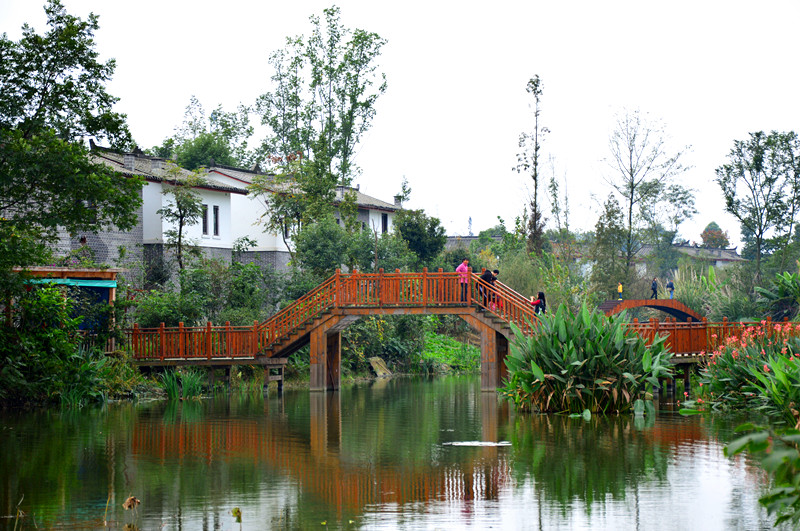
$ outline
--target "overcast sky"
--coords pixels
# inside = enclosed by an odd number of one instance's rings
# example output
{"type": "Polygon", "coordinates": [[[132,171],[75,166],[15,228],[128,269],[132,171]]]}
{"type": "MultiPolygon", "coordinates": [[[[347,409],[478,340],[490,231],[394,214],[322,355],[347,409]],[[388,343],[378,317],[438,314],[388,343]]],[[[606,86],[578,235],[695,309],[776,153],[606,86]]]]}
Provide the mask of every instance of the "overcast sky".
{"type": "MultiPolygon", "coordinates": [[[[800,130],[798,42],[799,1],[539,1],[489,2],[410,0],[402,2],[339,0],[343,25],[375,32],[388,40],[379,61],[388,79],[388,90],[379,100],[373,126],[360,145],[356,162],[364,171],[357,181],[363,191],[390,202],[406,176],[412,190],[409,206],[439,217],[449,234],[467,234],[470,216],[474,234],[495,224],[500,215],[511,225],[527,203],[529,179],[513,171],[520,132],[532,129],[531,97],[525,92],[526,81],[536,74],[542,79],[541,124],[550,130],[542,146],[544,157],[553,156],[557,177],[566,180],[573,228],[593,229],[602,202],[610,191],[603,178],[608,175],[609,136],[619,112],[634,108],[664,122],[675,150],[692,145],[686,160],[694,168],[683,175],[683,183],[696,189],[699,214],[680,228],[682,237],[696,241],[709,221],[717,221],[738,244],[738,223],[725,212],[713,170],[724,163],[735,139],[746,139],[749,131],[800,130]]],[[[333,3],[309,0],[286,2],[171,0],[130,2],[62,0],[69,13],[84,17],[91,11],[100,16],[96,47],[104,58],[115,58],[118,66],[109,90],[121,99],[117,110],[126,113],[135,140],[146,149],[172,135],[192,94],[210,111],[220,103],[229,111],[269,90],[268,53],[283,46],[285,37],[310,33],[309,15],[319,14],[333,3]]],[[[25,21],[44,31],[43,0],[3,0],[0,4],[0,30],[16,40],[25,21]]]]}

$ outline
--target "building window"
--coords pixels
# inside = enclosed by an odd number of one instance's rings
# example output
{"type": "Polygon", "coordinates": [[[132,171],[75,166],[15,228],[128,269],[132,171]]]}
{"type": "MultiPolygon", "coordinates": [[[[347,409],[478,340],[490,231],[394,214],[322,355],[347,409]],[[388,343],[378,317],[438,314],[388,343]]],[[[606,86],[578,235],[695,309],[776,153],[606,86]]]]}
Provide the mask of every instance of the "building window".
{"type": "Polygon", "coordinates": [[[209,221],[208,216],[208,205],[203,203],[202,208],[202,234],[207,236],[208,234],[209,221]]]}
{"type": "Polygon", "coordinates": [[[381,215],[382,233],[384,233],[388,232],[388,214],[386,213],[382,213],[381,215]]]}
{"type": "Polygon", "coordinates": [[[219,206],[214,204],[213,209],[213,235],[215,236],[219,236],[219,206]]]}

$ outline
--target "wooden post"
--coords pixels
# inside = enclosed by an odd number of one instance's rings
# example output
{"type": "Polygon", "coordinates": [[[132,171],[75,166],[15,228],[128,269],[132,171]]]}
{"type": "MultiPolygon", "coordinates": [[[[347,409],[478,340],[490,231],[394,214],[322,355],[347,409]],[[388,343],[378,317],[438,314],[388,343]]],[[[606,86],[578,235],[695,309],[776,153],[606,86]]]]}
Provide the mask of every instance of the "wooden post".
{"type": "Polygon", "coordinates": [[[205,346],[206,352],[206,356],[208,360],[212,360],[212,338],[211,333],[212,323],[207,321],[206,330],[206,342],[205,346]]]}
{"type": "Polygon", "coordinates": [[[226,357],[231,358],[231,326],[229,321],[226,321],[225,326],[225,347],[226,357]]]}
{"type": "Polygon", "coordinates": [[[134,323],[133,329],[132,342],[133,356],[135,360],[141,356],[139,345],[140,337],[140,331],[138,323],[134,323]]]}
{"type": "MultiPolygon", "coordinates": [[[[467,300],[467,306],[471,306],[473,302],[473,287],[472,268],[468,266],[468,277],[467,300]]],[[[460,285],[459,288],[460,290],[460,285]]]]}
{"type": "Polygon", "coordinates": [[[183,322],[179,322],[179,345],[178,358],[185,358],[185,331],[183,322]]]}
{"type": "Polygon", "coordinates": [[[383,296],[384,292],[391,293],[391,290],[384,290],[384,269],[379,267],[378,274],[377,290],[378,302],[378,306],[381,307],[383,306],[383,296]]]}
{"type": "Polygon", "coordinates": [[[423,299],[422,304],[425,309],[428,304],[428,294],[427,275],[428,271],[427,267],[423,267],[422,284],[422,295],[423,299]]]}
{"type": "Polygon", "coordinates": [[[340,283],[341,271],[338,267],[335,272],[334,281],[334,294],[333,307],[337,309],[339,305],[340,287],[340,283]]]}
{"type": "Polygon", "coordinates": [[[258,354],[259,350],[259,332],[258,330],[259,324],[257,320],[254,320],[251,337],[251,341],[250,354],[254,356],[254,357],[258,354]]]}
{"type": "Polygon", "coordinates": [[[163,361],[165,357],[166,349],[166,343],[165,324],[162,322],[159,327],[160,352],[160,360],[163,361]]]}

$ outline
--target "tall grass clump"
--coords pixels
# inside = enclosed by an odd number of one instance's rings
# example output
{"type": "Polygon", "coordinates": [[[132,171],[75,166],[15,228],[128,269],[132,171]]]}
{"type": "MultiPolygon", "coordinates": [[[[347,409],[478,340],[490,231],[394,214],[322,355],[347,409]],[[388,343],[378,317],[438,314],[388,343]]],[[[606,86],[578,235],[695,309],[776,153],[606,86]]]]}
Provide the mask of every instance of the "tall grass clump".
{"type": "Polygon", "coordinates": [[[800,324],[793,323],[773,324],[762,321],[761,325],[746,327],[739,334],[726,337],[712,352],[705,355],[701,371],[701,395],[698,403],[706,403],[716,409],[742,409],[755,410],[776,418],[792,426],[800,426],[800,336],[800,324]]]}
{"type": "Polygon", "coordinates": [[[203,372],[193,369],[182,371],[180,375],[181,381],[182,394],[183,398],[196,398],[201,396],[203,388],[203,372]]]}
{"type": "Polygon", "coordinates": [[[174,400],[179,399],[181,395],[180,380],[178,372],[174,370],[169,370],[160,374],[161,385],[170,400],[174,400]]]}
{"type": "Polygon", "coordinates": [[[621,315],[609,318],[597,311],[590,311],[585,304],[574,314],[562,304],[555,313],[542,315],[533,334],[526,337],[517,327],[513,328],[515,337],[506,361],[509,377],[502,392],[519,409],[540,412],[575,413],[587,410],[596,413],[626,412],[634,409],[638,412],[644,410],[644,399],[647,385],[658,385],[659,378],[670,378],[672,374],[669,361],[671,354],[665,349],[664,338],[656,337],[650,346],[638,335],[624,327],[621,315]]]}

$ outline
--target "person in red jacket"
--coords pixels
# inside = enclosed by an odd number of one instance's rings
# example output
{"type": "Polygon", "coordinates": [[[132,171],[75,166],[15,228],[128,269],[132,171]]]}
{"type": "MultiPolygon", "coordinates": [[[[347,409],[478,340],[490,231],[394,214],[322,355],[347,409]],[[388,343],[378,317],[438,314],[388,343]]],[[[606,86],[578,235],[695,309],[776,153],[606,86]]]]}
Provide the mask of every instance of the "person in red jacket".
{"type": "Polygon", "coordinates": [[[539,291],[536,300],[532,295],[531,299],[531,303],[534,307],[535,313],[546,313],[546,298],[544,292],[539,291]]]}

